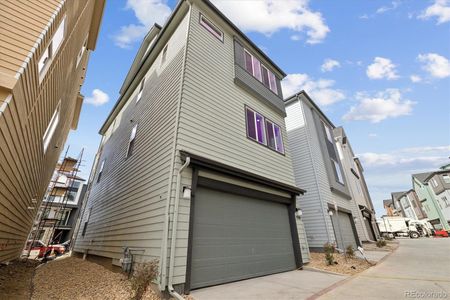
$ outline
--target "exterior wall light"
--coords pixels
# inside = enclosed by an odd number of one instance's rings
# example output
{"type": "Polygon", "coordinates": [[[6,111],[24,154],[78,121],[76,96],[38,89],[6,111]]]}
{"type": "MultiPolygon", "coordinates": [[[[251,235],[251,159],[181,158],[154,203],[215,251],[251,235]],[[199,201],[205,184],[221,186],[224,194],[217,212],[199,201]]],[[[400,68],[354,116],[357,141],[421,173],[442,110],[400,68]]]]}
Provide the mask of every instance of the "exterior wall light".
{"type": "Polygon", "coordinates": [[[331,210],[329,210],[328,213],[330,216],[333,216],[333,211],[331,210]]]}
{"type": "Polygon", "coordinates": [[[299,219],[301,217],[303,213],[302,210],[297,208],[296,211],[296,215],[299,219]]]}
{"type": "Polygon", "coordinates": [[[187,200],[191,199],[191,188],[188,186],[184,186],[183,189],[183,199],[187,199],[187,200]]]}

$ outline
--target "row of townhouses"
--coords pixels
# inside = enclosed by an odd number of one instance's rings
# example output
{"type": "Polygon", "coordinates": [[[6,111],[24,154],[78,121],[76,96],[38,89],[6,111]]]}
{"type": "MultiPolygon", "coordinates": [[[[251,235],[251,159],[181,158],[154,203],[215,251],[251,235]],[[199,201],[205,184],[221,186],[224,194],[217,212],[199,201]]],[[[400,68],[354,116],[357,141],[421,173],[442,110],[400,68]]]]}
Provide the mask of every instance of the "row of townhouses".
{"type": "Polygon", "coordinates": [[[157,258],[160,268],[158,279],[160,289],[173,293],[187,293],[193,289],[301,268],[309,259],[309,249],[322,251],[325,243],[333,243],[343,250],[349,246],[356,248],[366,241],[374,241],[379,237],[373,207],[364,178],[362,165],[355,156],[344,129],[333,124],[304,91],[284,99],[280,82],[286,74],[208,0],[181,0],[164,26],[154,25],[145,37],[120,90],[119,98],[100,130],[102,137],[89,180],[83,214],[74,248],[74,254],[106,264],[120,267],[125,257],[137,263],[157,258]]]}
{"type": "Polygon", "coordinates": [[[402,192],[395,192],[391,194],[391,199],[384,200],[384,206],[388,216],[400,216],[417,220],[427,220],[433,226],[435,230],[441,230],[450,231],[450,165],[446,165],[436,171],[414,174],[412,176],[412,189],[402,192]]]}
{"type": "Polygon", "coordinates": [[[76,129],[83,100],[80,90],[85,78],[87,65],[90,54],[95,48],[104,7],[105,0],[44,0],[34,1],[12,0],[2,0],[0,6],[0,205],[0,263],[19,257],[27,239],[35,217],[46,192],[55,167],[70,130],[76,129]]]}

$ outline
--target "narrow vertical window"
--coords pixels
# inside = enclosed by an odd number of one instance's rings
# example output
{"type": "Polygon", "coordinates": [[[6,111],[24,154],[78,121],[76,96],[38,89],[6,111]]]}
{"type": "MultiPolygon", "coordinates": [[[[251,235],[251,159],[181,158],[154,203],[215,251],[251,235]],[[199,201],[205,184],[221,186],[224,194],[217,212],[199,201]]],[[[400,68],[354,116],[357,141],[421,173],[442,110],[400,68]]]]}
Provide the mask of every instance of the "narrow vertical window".
{"type": "Polygon", "coordinates": [[[280,153],[284,154],[284,148],[281,128],[277,125],[270,121],[266,120],[267,139],[267,143],[268,147],[280,153]]]}
{"type": "Polygon", "coordinates": [[[141,99],[144,87],[145,81],[145,77],[144,77],[141,82],[139,89],[139,93],[138,93],[136,102],[137,102],[141,99]]]}
{"type": "Polygon", "coordinates": [[[328,140],[329,142],[333,143],[333,139],[331,134],[331,130],[328,125],[327,125],[322,121],[323,126],[328,140]]]}
{"type": "Polygon", "coordinates": [[[262,67],[262,81],[264,85],[268,88],[270,88],[269,76],[269,72],[267,68],[263,66],[262,67]]]}
{"type": "Polygon", "coordinates": [[[92,207],[90,207],[84,223],[83,225],[82,236],[84,237],[86,233],[88,224],[90,217],[92,209],[92,207]]]}
{"type": "Polygon", "coordinates": [[[261,72],[261,65],[259,60],[254,57],[252,58],[253,62],[253,76],[260,81],[262,81],[261,72]]]}
{"type": "Polygon", "coordinates": [[[163,50],[162,54],[161,65],[163,65],[164,64],[166,60],[167,54],[168,45],[166,45],[163,50]]]}
{"type": "Polygon", "coordinates": [[[50,121],[46,130],[43,136],[43,145],[44,153],[45,153],[49,145],[54,134],[59,123],[60,117],[60,110],[61,102],[59,102],[50,121]]]}
{"type": "Polygon", "coordinates": [[[76,67],[77,68],[83,57],[83,55],[87,47],[87,37],[86,37],[80,50],[79,51],[78,56],[77,54],[76,67]]]}
{"type": "Polygon", "coordinates": [[[127,152],[127,157],[130,157],[132,155],[135,143],[136,133],[137,129],[137,125],[135,125],[132,129],[130,136],[127,152]]]}
{"type": "Polygon", "coordinates": [[[97,183],[99,183],[101,178],[105,162],[105,160],[103,160],[100,166],[99,173],[98,171],[97,183]]]}
{"type": "Polygon", "coordinates": [[[248,108],[246,108],[246,112],[247,132],[247,136],[261,144],[266,144],[265,132],[264,123],[264,117],[260,114],[248,108]]]}
{"type": "Polygon", "coordinates": [[[332,164],[333,164],[336,177],[337,182],[344,184],[344,181],[341,168],[340,167],[339,163],[332,159],[331,158],[332,164]]]}
{"type": "Polygon", "coordinates": [[[38,62],[38,71],[40,75],[43,71],[45,66],[50,58],[50,47],[48,47],[48,48],[44,50],[41,56],[41,57],[38,62]]]}
{"type": "Polygon", "coordinates": [[[64,39],[65,33],[65,20],[66,18],[64,17],[61,22],[54,34],[52,39],[52,43],[53,57],[57,53],[64,39]]]}
{"type": "Polygon", "coordinates": [[[269,76],[270,90],[271,90],[276,94],[278,94],[277,82],[275,76],[272,72],[269,71],[269,76]]]}
{"type": "Polygon", "coordinates": [[[244,53],[245,65],[247,72],[248,72],[253,75],[253,68],[252,57],[250,53],[245,50],[244,53]]]}

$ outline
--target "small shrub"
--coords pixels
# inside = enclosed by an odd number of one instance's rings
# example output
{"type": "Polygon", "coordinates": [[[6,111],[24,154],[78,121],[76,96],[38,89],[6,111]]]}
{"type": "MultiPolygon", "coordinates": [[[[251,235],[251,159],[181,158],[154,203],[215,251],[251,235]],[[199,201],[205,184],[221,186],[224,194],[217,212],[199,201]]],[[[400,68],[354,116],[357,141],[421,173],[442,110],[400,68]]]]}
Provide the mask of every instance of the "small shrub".
{"type": "Polygon", "coordinates": [[[131,287],[134,294],[132,298],[134,300],[140,300],[145,292],[152,281],[156,280],[158,273],[158,260],[155,259],[150,261],[138,264],[134,271],[132,276],[130,280],[131,282],[131,287]]]}
{"type": "Polygon", "coordinates": [[[386,246],[387,243],[386,242],[384,239],[381,239],[376,242],[377,247],[381,248],[385,246],[386,246]]]}
{"type": "Polygon", "coordinates": [[[335,247],[334,245],[330,243],[326,243],[324,246],[325,258],[327,265],[332,265],[335,263],[334,258],[335,247]]]}
{"type": "Polygon", "coordinates": [[[350,244],[348,247],[347,245],[346,251],[345,253],[346,257],[353,258],[355,257],[355,252],[352,246],[350,244]]]}

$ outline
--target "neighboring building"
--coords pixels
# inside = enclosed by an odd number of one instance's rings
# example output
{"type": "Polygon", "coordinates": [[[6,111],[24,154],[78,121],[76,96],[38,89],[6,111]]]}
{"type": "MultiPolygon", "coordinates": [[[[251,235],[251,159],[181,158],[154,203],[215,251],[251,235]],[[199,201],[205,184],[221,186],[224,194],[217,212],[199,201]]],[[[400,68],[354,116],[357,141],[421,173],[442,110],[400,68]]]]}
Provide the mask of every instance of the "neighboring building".
{"type": "Polygon", "coordinates": [[[429,222],[433,225],[435,229],[440,230],[444,229],[445,230],[450,231],[450,225],[441,208],[442,204],[439,203],[433,188],[437,190],[436,187],[431,186],[435,183],[430,183],[429,180],[434,177],[434,172],[428,172],[424,173],[413,174],[412,177],[413,188],[417,195],[427,216],[429,222]]]}
{"type": "Polygon", "coordinates": [[[62,243],[71,240],[80,212],[86,188],[85,180],[77,176],[77,160],[67,157],[62,163],[57,165],[45,196],[42,202],[32,230],[29,239],[41,240],[45,244],[49,244],[62,243]],[[34,234],[36,230],[40,230],[38,234],[34,234]]]}
{"type": "Polygon", "coordinates": [[[286,114],[280,83],[285,74],[252,42],[208,1],[193,0],[179,2],[164,27],[154,26],[145,38],[120,91],[120,97],[101,129],[102,139],[90,180],[85,211],[73,251],[119,266],[126,246],[130,248],[135,263],[157,258],[160,264],[159,285],[162,290],[175,286],[177,291],[187,293],[191,289],[296,269],[302,265],[302,258],[309,254],[295,200],[304,191],[295,186],[290,152],[288,147],[284,118],[286,114]]]}
{"type": "Polygon", "coordinates": [[[8,261],[19,257],[24,246],[35,216],[48,186],[53,171],[70,129],[76,129],[83,99],[79,92],[84,79],[90,50],[94,50],[105,0],[68,1],[24,1],[2,0],[0,6],[1,15],[0,28],[0,189],[0,262],[8,261]]]}
{"type": "Polygon", "coordinates": [[[394,206],[392,199],[385,199],[387,200],[383,200],[383,205],[387,216],[399,216],[402,214],[398,212],[394,206]]]}
{"type": "Polygon", "coordinates": [[[443,218],[450,226],[450,170],[446,169],[441,170],[443,171],[437,171],[432,173],[425,179],[425,183],[427,183],[430,189],[430,193],[435,199],[438,206],[442,213],[443,218]]]}
{"type": "Polygon", "coordinates": [[[352,201],[356,207],[355,211],[355,223],[359,238],[362,241],[376,241],[379,237],[378,227],[377,226],[375,212],[366,183],[363,173],[363,169],[360,160],[355,156],[348,138],[343,127],[337,127],[332,131],[336,140],[336,146],[343,169],[344,175],[347,180],[347,182],[352,199],[352,201]]]}
{"type": "Polygon", "coordinates": [[[417,220],[421,220],[427,218],[427,216],[422,206],[422,204],[417,195],[414,189],[403,192],[397,192],[391,193],[392,201],[395,204],[397,211],[401,212],[401,215],[407,218],[417,220]]]}
{"type": "Polygon", "coordinates": [[[307,190],[306,194],[298,198],[298,205],[303,211],[302,219],[304,223],[310,249],[322,251],[325,243],[329,242],[337,244],[338,248],[343,249],[350,245],[355,248],[361,245],[355,225],[354,219],[361,215],[356,203],[352,200],[348,181],[343,170],[343,164],[339,156],[334,133],[335,126],[303,90],[285,100],[287,113],[286,124],[290,149],[292,154],[296,184],[307,190]]]}

